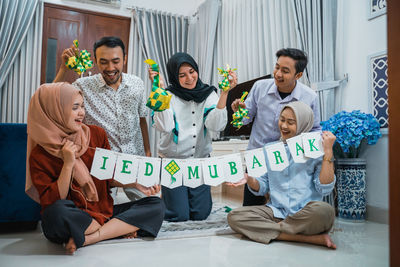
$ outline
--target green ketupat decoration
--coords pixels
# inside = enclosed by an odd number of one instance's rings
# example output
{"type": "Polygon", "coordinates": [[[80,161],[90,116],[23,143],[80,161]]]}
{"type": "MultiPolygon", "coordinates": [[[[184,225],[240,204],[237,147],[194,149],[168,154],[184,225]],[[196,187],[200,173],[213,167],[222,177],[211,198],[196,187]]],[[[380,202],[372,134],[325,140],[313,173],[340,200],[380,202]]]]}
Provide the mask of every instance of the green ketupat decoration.
{"type": "MultiPolygon", "coordinates": [[[[154,78],[151,92],[147,101],[146,106],[155,111],[161,112],[169,108],[169,106],[172,95],[164,89],[160,87],[160,77],[158,73],[154,78]]],[[[159,72],[159,67],[157,63],[153,60],[152,59],[148,59],[144,62],[150,65],[153,71],[159,72]]]]}
{"type": "MultiPolygon", "coordinates": [[[[250,118],[246,115],[248,115],[248,110],[239,106],[238,109],[232,116],[233,119],[231,123],[233,126],[239,129],[243,126],[243,121],[242,123],[243,118],[250,118]]],[[[243,102],[248,93],[247,91],[243,92],[243,93],[240,101],[243,102]]]]}
{"type": "Polygon", "coordinates": [[[176,183],[176,178],[172,176],[180,170],[180,168],[177,163],[173,160],[171,160],[170,163],[169,163],[165,166],[165,170],[171,175],[171,183],[172,185],[175,181],[176,183]]]}
{"type": "Polygon", "coordinates": [[[223,76],[225,78],[220,82],[219,83],[219,88],[223,90],[224,91],[226,91],[230,89],[229,78],[229,73],[230,71],[234,71],[237,69],[231,69],[229,65],[227,63],[225,70],[220,68],[217,68],[219,72],[219,74],[223,76]]]}
{"type": "Polygon", "coordinates": [[[226,214],[227,212],[228,214],[231,210],[232,212],[232,210],[233,209],[228,206],[224,206],[226,214]]]}
{"type": "MultiPolygon", "coordinates": [[[[91,54],[86,50],[82,50],[79,54],[79,49],[75,56],[70,57],[66,63],[65,63],[68,68],[75,71],[78,75],[80,75],[86,71],[88,69],[92,68],[93,66],[93,61],[90,60],[91,54]]],[[[74,40],[73,42],[74,46],[78,49],[79,48],[79,44],[78,40],[74,40]]]]}

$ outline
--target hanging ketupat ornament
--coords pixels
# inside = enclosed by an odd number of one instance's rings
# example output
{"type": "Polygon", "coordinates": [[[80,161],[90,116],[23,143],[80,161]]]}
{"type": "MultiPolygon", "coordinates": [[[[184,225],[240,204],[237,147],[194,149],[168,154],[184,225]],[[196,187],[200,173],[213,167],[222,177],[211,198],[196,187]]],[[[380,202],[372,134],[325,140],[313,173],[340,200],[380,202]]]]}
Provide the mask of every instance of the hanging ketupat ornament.
{"type": "MultiPolygon", "coordinates": [[[[160,77],[158,73],[154,78],[151,92],[147,101],[146,106],[155,111],[161,112],[169,108],[169,106],[172,95],[164,89],[160,87],[160,77]]],[[[159,67],[157,63],[153,60],[152,59],[148,59],[144,61],[144,62],[150,65],[152,70],[158,72],[159,74],[159,67]]]]}
{"type": "Polygon", "coordinates": [[[173,160],[171,160],[170,163],[169,163],[165,166],[165,170],[171,175],[171,184],[175,183],[176,182],[176,178],[172,176],[180,170],[180,168],[177,163],[173,160]]]}
{"type": "MultiPolygon", "coordinates": [[[[250,118],[246,115],[248,115],[248,110],[244,108],[240,107],[240,104],[237,111],[233,113],[232,117],[233,119],[231,123],[233,126],[239,129],[243,126],[243,121],[242,123],[243,118],[250,118]]],[[[246,90],[245,92],[243,92],[240,102],[243,102],[248,93],[246,90]]]]}
{"type": "Polygon", "coordinates": [[[225,78],[220,82],[218,84],[220,89],[223,89],[221,90],[226,91],[230,89],[229,78],[229,73],[230,71],[234,71],[237,69],[231,69],[229,65],[227,63],[226,65],[226,69],[217,68],[219,72],[219,74],[223,76],[225,78]]]}
{"type": "MultiPolygon", "coordinates": [[[[68,68],[75,71],[79,76],[87,70],[93,67],[93,63],[90,59],[91,55],[87,50],[82,50],[80,53],[78,49],[78,51],[75,56],[70,57],[66,63],[65,63],[68,68]]],[[[76,48],[79,49],[79,43],[78,40],[74,40],[73,43],[76,48]]]]}

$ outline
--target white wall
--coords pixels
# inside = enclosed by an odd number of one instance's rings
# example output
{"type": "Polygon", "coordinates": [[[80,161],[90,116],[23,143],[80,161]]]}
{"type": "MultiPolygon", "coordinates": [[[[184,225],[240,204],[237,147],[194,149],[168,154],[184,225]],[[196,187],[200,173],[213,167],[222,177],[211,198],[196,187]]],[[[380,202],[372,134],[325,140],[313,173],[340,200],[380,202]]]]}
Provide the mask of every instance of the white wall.
{"type": "Polygon", "coordinates": [[[119,8],[108,5],[100,4],[100,3],[88,0],[44,0],[44,2],[67,6],[99,12],[122,16],[131,17],[131,11],[126,7],[130,7],[134,6],[142,8],[160,10],[176,14],[184,15],[189,16],[195,13],[199,5],[206,0],[121,0],[121,4],[119,8]]]}
{"type": "MultiPolygon", "coordinates": [[[[359,109],[365,112],[372,113],[369,103],[368,72],[367,56],[387,50],[387,33],[386,14],[368,21],[368,1],[362,0],[339,0],[339,14],[343,11],[343,15],[339,17],[340,23],[343,27],[343,36],[338,35],[339,41],[337,53],[338,62],[337,72],[341,75],[348,72],[349,78],[347,86],[342,90],[342,109],[348,111],[359,109]]],[[[383,135],[376,145],[368,147],[364,155],[367,160],[367,204],[371,212],[376,208],[386,211],[388,210],[388,140],[387,135],[383,135]]]]}

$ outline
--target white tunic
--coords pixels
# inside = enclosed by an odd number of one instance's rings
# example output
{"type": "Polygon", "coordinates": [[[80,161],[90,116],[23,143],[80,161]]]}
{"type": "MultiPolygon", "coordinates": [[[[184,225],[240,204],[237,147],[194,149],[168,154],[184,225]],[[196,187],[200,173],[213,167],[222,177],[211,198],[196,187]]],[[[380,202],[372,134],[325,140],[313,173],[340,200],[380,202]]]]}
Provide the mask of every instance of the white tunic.
{"type": "Polygon", "coordinates": [[[227,123],[227,112],[226,108],[221,109],[217,109],[216,106],[219,99],[218,95],[213,91],[204,102],[198,103],[191,101],[186,101],[172,94],[170,108],[162,112],[154,112],[154,122],[153,126],[161,132],[161,138],[159,148],[159,153],[160,157],[173,158],[203,158],[208,156],[212,150],[212,141],[210,131],[217,132],[224,130],[227,123]],[[178,129],[178,141],[174,140],[174,129],[178,129]],[[205,118],[205,113],[211,109],[205,118]]]}

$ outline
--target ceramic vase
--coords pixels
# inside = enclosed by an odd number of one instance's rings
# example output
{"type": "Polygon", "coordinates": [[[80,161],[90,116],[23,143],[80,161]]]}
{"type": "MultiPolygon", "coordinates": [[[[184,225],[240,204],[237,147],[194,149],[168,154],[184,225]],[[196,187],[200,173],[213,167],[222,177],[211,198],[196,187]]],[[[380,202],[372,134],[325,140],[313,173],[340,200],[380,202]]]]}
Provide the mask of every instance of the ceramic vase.
{"type": "Polygon", "coordinates": [[[366,212],[366,160],[359,158],[347,158],[343,159],[337,159],[336,166],[337,190],[338,218],[359,222],[363,222],[365,220],[366,212]]]}

